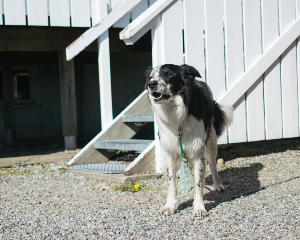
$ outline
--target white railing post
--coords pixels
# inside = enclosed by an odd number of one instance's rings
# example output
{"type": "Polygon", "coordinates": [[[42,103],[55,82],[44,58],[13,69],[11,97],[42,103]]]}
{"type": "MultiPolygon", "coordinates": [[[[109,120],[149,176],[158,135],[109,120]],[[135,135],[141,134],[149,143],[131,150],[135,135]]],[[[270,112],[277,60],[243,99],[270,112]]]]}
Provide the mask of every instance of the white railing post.
{"type": "MultiPolygon", "coordinates": [[[[162,52],[159,47],[160,47],[159,43],[162,42],[162,32],[160,27],[161,23],[161,21],[160,21],[151,29],[152,37],[152,55],[153,67],[162,64],[163,61],[162,52]]],[[[155,134],[155,154],[156,172],[158,173],[162,173],[163,171],[164,161],[164,157],[161,149],[159,137],[158,132],[158,128],[155,120],[154,124],[155,134]]]]}
{"type": "MultiPolygon", "coordinates": [[[[110,59],[109,38],[109,34],[107,29],[97,40],[98,48],[98,61],[99,77],[100,97],[101,119],[101,126],[102,131],[108,127],[112,122],[113,118],[112,107],[112,101],[111,80],[110,59]]],[[[96,15],[100,18],[96,20],[96,22],[100,21],[103,17],[107,15],[108,11],[107,0],[95,0],[94,3],[94,7],[96,7],[98,11],[98,15],[96,15]]]]}
{"type": "MultiPolygon", "coordinates": [[[[182,38],[183,20],[182,1],[176,1],[163,11],[161,15],[161,19],[152,29],[152,49],[153,67],[163,64],[175,64],[179,65],[183,64],[183,40],[182,38]]],[[[155,142],[156,140],[155,149],[156,171],[158,173],[162,173],[164,169],[165,162],[159,140],[157,124],[155,122],[155,142]]]]}

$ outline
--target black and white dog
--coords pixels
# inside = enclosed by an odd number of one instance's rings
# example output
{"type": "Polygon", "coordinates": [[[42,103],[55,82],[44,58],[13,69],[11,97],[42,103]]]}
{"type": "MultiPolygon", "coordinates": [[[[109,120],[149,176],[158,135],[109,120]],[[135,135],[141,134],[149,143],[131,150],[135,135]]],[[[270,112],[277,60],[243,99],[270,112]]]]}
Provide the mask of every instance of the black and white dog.
{"type": "Polygon", "coordinates": [[[178,136],[179,130],[182,136],[183,149],[188,160],[188,165],[193,171],[195,180],[194,193],[194,214],[204,216],[208,215],[203,202],[203,188],[205,183],[206,163],[208,160],[214,183],[214,190],[219,191],[225,189],[219,179],[216,167],[217,143],[217,139],[226,128],[230,125],[233,115],[233,110],[230,106],[218,104],[214,100],[210,89],[206,83],[199,80],[201,77],[198,71],[193,67],[186,65],[179,66],[170,64],[165,64],[153,68],[149,67],[145,73],[147,79],[145,88],[148,90],[148,96],[155,114],[155,119],[158,126],[159,136],[160,142],[165,156],[168,184],[167,202],[162,211],[165,215],[174,214],[176,202],[176,173],[180,166],[182,159],[180,154],[180,150],[178,136]]]}

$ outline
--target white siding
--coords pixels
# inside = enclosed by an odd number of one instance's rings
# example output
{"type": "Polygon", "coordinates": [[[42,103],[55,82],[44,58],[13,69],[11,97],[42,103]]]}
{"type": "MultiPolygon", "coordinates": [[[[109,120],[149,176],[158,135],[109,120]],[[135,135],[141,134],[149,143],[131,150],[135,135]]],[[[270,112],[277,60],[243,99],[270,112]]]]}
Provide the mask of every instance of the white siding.
{"type": "Polygon", "coordinates": [[[90,27],[91,25],[91,20],[90,22],[91,15],[90,0],[71,0],[71,15],[72,27],[90,27]]]}
{"type": "Polygon", "coordinates": [[[48,0],[38,0],[40,1],[32,0],[27,0],[27,4],[28,20],[28,25],[37,26],[48,26],[48,0]]]}
{"type": "MultiPolygon", "coordinates": [[[[225,73],[224,50],[223,27],[223,0],[210,1],[212,0],[204,0],[205,21],[206,49],[206,74],[207,82],[211,89],[215,99],[219,98],[226,92],[225,73]]],[[[227,131],[219,138],[218,142],[222,144],[227,142],[227,131]]]]}
{"type": "Polygon", "coordinates": [[[26,25],[26,15],[25,0],[4,0],[4,9],[5,21],[5,25],[26,25]]]}
{"type": "MultiPolygon", "coordinates": [[[[260,58],[262,54],[261,39],[260,0],[243,0],[244,40],[245,62],[245,72],[260,58]]],[[[263,84],[262,77],[260,77],[257,81],[255,85],[250,88],[247,92],[247,100],[246,104],[247,108],[247,125],[248,141],[256,141],[265,139],[264,116],[263,84]]]]}
{"type": "MultiPolygon", "coordinates": [[[[127,26],[130,22],[131,12],[126,13],[119,21],[118,21],[112,26],[115,28],[123,28],[127,26]]],[[[119,6],[122,2],[124,0],[111,0],[111,2],[112,10],[113,10],[119,6]]]]}
{"type": "Polygon", "coordinates": [[[70,9],[69,0],[49,0],[50,6],[50,25],[53,26],[63,26],[67,27],[70,26],[70,9]]]}
{"type": "MultiPolygon", "coordinates": [[[[297,77],[296,54],[296,41],[283,53],[281,60],[281,74],[282,96],[282,104],[283,126],[283,137],[286,138],[296,137],[299,136],[298,121],[298,108],[297,77]]],[[[280,30],[280,34],[282,34],[289,29],[295,19],[295,0],[280,0],[279,3],[280,30]]]]}
{"type": "MultiPolygon", "coordinates": [[[[237,82],[244,72],[243,45],[242,17],[242,8],[241,1],[237,0],[225,0],[224,4],[225,18],[225,39],[226,73],[226,78],[228,90],[237,82]]],[[[229,142],[244,142],[247,140],[246,135],[246,117],[245,98],[244,94],[239,101],[234,105],[235,110],[234,111],[233,123],[229,129],[229,142]]]]}

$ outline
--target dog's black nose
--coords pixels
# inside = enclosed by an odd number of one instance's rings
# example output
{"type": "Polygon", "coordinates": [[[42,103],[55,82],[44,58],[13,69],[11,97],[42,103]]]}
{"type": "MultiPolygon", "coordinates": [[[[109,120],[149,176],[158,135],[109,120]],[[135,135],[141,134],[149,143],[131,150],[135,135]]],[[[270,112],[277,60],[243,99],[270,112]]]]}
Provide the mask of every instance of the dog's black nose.
{"type": "Polygon", "coordinates": [[[148,84],[148,85],[150,89],[154,89],[158,84],[158,81],[150,81],[148,84]]]}

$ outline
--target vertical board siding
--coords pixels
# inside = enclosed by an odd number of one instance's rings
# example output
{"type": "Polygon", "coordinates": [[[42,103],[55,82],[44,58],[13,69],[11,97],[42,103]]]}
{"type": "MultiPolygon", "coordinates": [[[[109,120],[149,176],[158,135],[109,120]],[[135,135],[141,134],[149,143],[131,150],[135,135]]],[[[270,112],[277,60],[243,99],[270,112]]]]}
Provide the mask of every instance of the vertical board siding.
{"type": "Polygon", "coordinates": [[[210,87],[215,98],[219,98],[226,92],[225,81],[225,73],[224,52],[223,29],[223,13],[222,0],[213,1],[205,0],[204,3],[206,20],[205,18],[206,40],[206,64],[207,78],[207,82],[210,87]]]}
{"type": "MultiPolygon", "coordinates": [[[[245,64],[245,71],[255,64],[256,60],[262,55],[261,36],[260,5],[260,0],[243,0],[243,15],[244,37],[245,64]]],[[[256,141],[265,139],[264,114],[263,86],[262,77],[260,77],[255,85],[250,88],[247,92],[247,100],[246,104],[247,110],[247,131],[248,141],[256,141]]]]}
{"type": "MultiPolygon", "coordinates": [[[[270,68],[265,72],[264,77],[264,90],[265,112],[265,123],[266,139],[275,139],[282,138],[282,121],[281,98],[280,68],[279,60],[276,60],[270,68]]],[[[274,42],[279,38],[278,19],[278,5],[277,1],[261,0],[262,24],[262,37],[263,53],[270,49],[274,42]]]]}
{"type": "Polygon", "coordinates": [[[147,0],[143,0],[132,9],[132,18],[131,16],[132,20],[131,18],[132,22],[134,20],[145,11],[148,7],[148,2],[147,0]]]}
{"type": "Polygon", "coordinates": [[[183,16],[182,1],[176,1],[171,5],[166,9],[165,9],[162,15],[162,25],[161,25],[163,33],[163,39],[164,59],[164,63],[180,65],[183,64],[183,38],[182,34],[183,24],[183,16]],[[176,41],[173,40],[176,39],[176,41]]]}
{"type": "MultiPolygon", "coordinates": [[[[282,54],[281,63],[281,75],[282,97],[282,104],[283,126],[283,137],[286,138],[295,137],[299,136],[298,121],[298,108],[297,77],[296,54],[296,41],[282,54]]],[[[281,34],[288,30],[295,20],[295,0],[279,0],[280,35],[281,34]]]]}
{"type": "Polygon", "coordinates": [[[71,7],[71,15],[72,27],[90,27],[91,25],[90,21],[91,13],[90,4],[90,0],[72,0],[70,1],[71,7]]]}
{"type": "Polygon", "coordinates": [[[194,67],[199,71],[202,78],[205,82],[205,69],[204,50],[203,27],[203,0],[184,0],[183,4],[184,12],[184,34],[185,56],[185,63],[194,67]]]}
{"type": "Polygon", "coordinates": [[[100,8],[100,0],[91,0],[91,8],[92,22],[92,26],[93,26],[99,22],[100,20],[100,14],[99,16],[100,8]]]}
{"type": "Polygon", "coordinates": [[[2,15],[4,14],[3,7],[3,0],[0,0],[0,25],[3,25],[3,16],[2,15]]]}
{"type": "MultiPolygon", "coordinates": [[[[298,38],[296,42],[297,42],[297,48],[296,46],[297,52],[296,51],[297,59],[297,67],[298,89],[298,110],[299,116],[298,114],[299,124],[298,126],[299,130],[299,137],[300,135],[300,42],[299,44],[300,39],[298,38]]],[[[296,19],[299,19],[300,17],[300,0],[297,0],[295,1],[296,5],[296,19]]]]}
{"type": "Polygon", "coordinates": [[[32,0],[27,0],[27,4],[28,20],[28,25],[33,26],[48,26],[48,0],[38,0],[40,1],[32,0]]]}
{"type": "MultiPolygon", "coordinates": [[[[229,89],[237,82],[244,72],[243,45],[242,15],[242,8],[241,1],[237,0],[225,0],[224,5],[225,16],[224,20],[225,26],[225,40],[226,72],[226,77],[228,89],[229,89]]],[[[236,105],[234,106],[235,110],[234,111],[233,122],[229,129],[229,140],[231,143],[238,142],[243,142],[247,141],[246,134],[246,117],[245,98],[243,95],[236,105]]]]}
{"type": "Polygon", "coordinates": [[[297,52],[296,51],[297,59],[297,76],[298,82],[297,80],[298,88],[297,87],[298,94],[298,121],[299,119],[298,123],[298,127],[299,131],[298,133],[300,137],[300,44],[299,40],[300,42],[299,36],[296,42],[297,46],[296,48],[297,52]]]}
{"type": "Polygon", "coordinates": [[[69,0],[50,0],[49,4],[50,6],[50,25],[53,26],[62,26],[69,27],[70,25],[70,11],[69,0]]]}
{"type": "Polygon", "coordinates": [[[150,6],[158,0],[149,0],[149,6],[150,6]]]}
{"type": "Polygon", "coordinates": [[[299,19],[300,17],[300,0],[295,0],[296,7],[295,5],[296,9],[296,19],[299,19]]]}
{"type": "MultiPolygon", "coordinates": [[[[216,99],[220,98],[226,91],[225,76],[224,48],[223,29],[223,0],[210,1],[212,0],[204,0],[205,24],[205,32],[206,40],[205,38],[206,50],[206,76],[207,82],[211,89],[214,97],[216,99]]],[[[221,144],[227,143],[227,131],[217,140],[221,144]]]]}
{"type": "MultiPolygon", "coordinates": [[[[127,13],[112,26],[115,28],[123,28],[127,26],[128,24],[129,26],[130,20],[130,15],[131,15],[129,11],[128,13],[127,13]]],[[[122,0],[111,0],[111,2],[112,10],[113,10],[119,6],[122,2],[122,0]]]]}
{"type": "Polygon", "coordinates": [[[26,25],[26,11],[25,0],[4,0],[4,11],[5,21],[5,25],[26,25]]]}

